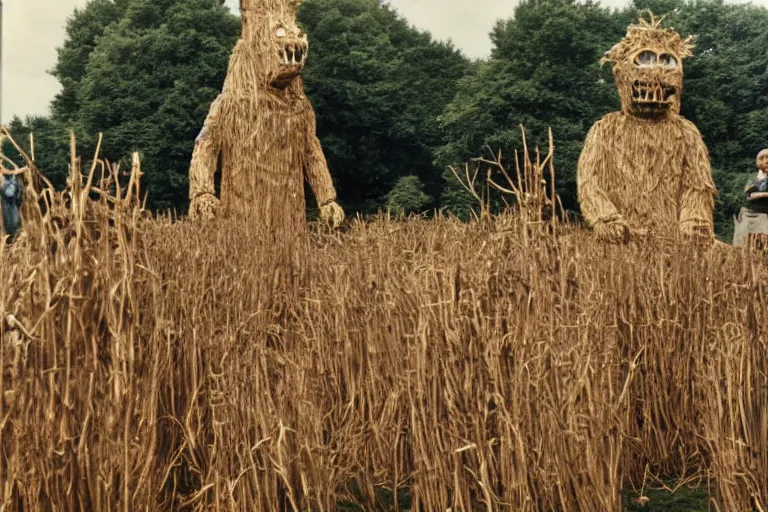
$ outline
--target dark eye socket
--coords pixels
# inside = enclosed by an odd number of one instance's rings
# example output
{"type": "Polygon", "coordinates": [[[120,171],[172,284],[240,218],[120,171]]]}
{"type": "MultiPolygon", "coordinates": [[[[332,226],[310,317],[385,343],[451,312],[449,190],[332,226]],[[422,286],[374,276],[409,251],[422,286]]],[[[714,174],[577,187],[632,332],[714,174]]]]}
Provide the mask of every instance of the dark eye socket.
{"type": "Polygon", "coordinates": [[[662,54],[659,58],[659,63],[666,67],[673,68],[677,68],[677,61],[675,57],[669,54],[662,54]]]}
{"type": "Polygon", "coordinates": [[[643,66],[649,66],[655,64],[657,56],[654,52],[646,50],[637,55],[635,60],[638,65],[643,66]]]}

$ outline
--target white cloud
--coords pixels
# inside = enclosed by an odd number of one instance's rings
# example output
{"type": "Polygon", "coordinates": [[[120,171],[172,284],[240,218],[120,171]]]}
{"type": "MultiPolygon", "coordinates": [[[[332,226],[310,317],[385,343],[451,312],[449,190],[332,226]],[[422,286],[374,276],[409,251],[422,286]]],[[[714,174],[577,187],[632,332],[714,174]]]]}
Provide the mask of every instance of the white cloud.
{"type": "MultiPolygon", "coordinates": [[[[75,7],[83,7],[88,0],[4,0],[4,14],[2,96],[2,122],[8,122],[14,114],[23,117],[29,115],[46,114],[50,102],[59,89],[57,81],[46,73],[56,62],[56,47],[63,42],[65,21],[75,7]]],[[[430,31],[435,38],[443,40],[451,39],[455,45],[471,57],[484,57],[490,50],[489,33],[497,19],[505,19],[512,15],[516,0],[390,0],[391,4],[412,24],[421,29],[430,31]]],[[[628,0],[604,0],[603,5],[620,6],[626,4],[628,0]]],[[[235,11],[238,5],[238,0],[226,0],[226,4],[235,11]]],[[[755,0],[759,4],[768,5],[768,0],[755,0]]]]}

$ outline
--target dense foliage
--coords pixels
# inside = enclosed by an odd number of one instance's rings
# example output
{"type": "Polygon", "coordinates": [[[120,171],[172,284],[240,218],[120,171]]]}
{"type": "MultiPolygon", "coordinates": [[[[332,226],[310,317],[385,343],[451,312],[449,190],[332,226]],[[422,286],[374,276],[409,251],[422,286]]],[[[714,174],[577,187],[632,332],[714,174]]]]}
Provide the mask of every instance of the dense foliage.
{"type": "MultiPolygon", "coordinates": [[[[517,6],[514,19],[498,22],[491,34],[493,47],[490,59],[481,64],[477,72],[459,81],[458,94],[447,108],[443,116],[444,144],[438,151],[438,161],[442,169],[481,154],[488,155],[486,147],[507,155],[506,162],[512,165],[511,151],[522,146],[520,124],[524,125],[532,143],[546,144],[547,128],[551,126],[555,140],[559,186],[558,190],[567,208],[576,208],[575,166],[584,138],[591,124],[607,111],[618,109],[618,99],[609,70],[600,68],[598,63],[601,50],[608,49],[622,33],[627,24],[610,11],[594,3],[579,3],[569,0],[527,0],[517,6]]],[[[444,204],[461,210],[468,198],[459,192],[452,174],[447,171],[444,175],[450,185],[444,192],[444,204]]]]}
{"type": "Polygon", "coordinates": [[[381,5],[378,0],[313,0],[305,3],[299,14],[299,21],[310,35],[310,50],[305,82],[307,92],[317,113],[318,130],[341,201],[348,210],[371,211],[385,206],[386,197],[402,176],[417,175],[432,196],[440,192],[441,181],[433,160],[433,151],[442,142],[438,117],[455,94],[457,80],[466,74],[469,68],[468,60],[449,44],[434,42],[428,34],[413,29],[387,5],[381,5]]]}
{"type": "MultiPolygon", "coordinates": [[[[524,0],[517,5],[512,18],[499,21],[490,34],[493,49],[488,59],[472,62],[452,46],[410,26],[390,4],[376,0],[305,0],[298,21],[309,32],[311,46],[304,84],[317,113],[318,130],[343,205],[350,212],[368,213],[394,205],[412,211],[444,206],[461,215],[470,203],[447,166],[462,166],[467,159],[501,150],[507,164],[513,161],[512,149],[521,147],[519,124],[525,124],[531,145],[546,143],[546,129],[553,128],[559,192],[567,209],[578,210],[574,169],[586,132],[594,121],[620,105],[609,67],[599,68],[599,57],[616,42],[643,7],[667,16],[665,23],[698,39],[693,58],[686,61],[682,113],[697,124],[709,148],[719,192],[716,216],[719,234],[727,236],[742,200],[740,190],[747,174],[754,172],[754,156],[766,145],[768,93],[768,9],[748,4],[727,4],[722,0],[637,0],[624,10],[608,9],[592,1],[558,0],[524,0]],[[407,205],[392,202],[406,193],[407,205]]],[[[51,105],[50,117],[13,121],[12,130],[23,135],[33,128],[38,142],[37,158],[56,184],[61,184],[69,129],[74,128],[88,149],[98,133],[105,132],[105,156],[118,161],[136,150],[142,152],[151,207],[186,209],[186,173],[194,139],[210,103],[221,86],[231,48],[239,32],[239,19],[216,0],[93,0],[71,15],[54,73],[63,87],[51,105]]]]}

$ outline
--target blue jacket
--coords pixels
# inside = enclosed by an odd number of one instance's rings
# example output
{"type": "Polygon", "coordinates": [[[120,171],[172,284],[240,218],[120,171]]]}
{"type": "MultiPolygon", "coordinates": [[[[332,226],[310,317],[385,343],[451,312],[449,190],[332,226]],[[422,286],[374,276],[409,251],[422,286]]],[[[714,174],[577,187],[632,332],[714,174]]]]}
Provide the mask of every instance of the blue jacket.
{"type": "Polygon", "coordinates": [[[2,209],[3,230],[6,235],[10,235],[11,239],[15,237],[21,225],[20,207],[22,202],[23,185],[16,175],[9,176],[3,175],[0,178],[0,201],[2,209]]]}

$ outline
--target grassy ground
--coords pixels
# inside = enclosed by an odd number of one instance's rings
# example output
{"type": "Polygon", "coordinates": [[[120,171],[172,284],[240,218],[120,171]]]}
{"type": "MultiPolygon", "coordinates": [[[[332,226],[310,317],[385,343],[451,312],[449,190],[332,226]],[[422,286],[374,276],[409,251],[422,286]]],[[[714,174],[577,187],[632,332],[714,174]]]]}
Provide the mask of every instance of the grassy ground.
{"type": "MultiPolygon", "coordinates": [[[[673,493],[662,490],[646,490],[643,495],[648,500],[643,500],[642,504],[636,501],[639,495],[636,491],[625,491],[624,512],[708,512],[708,497],[706,488],[702,486],[697,488],[681,487],[673,493]]],[[[364,510],[350,503],[340,505],[337,512],[360,512],[364,510]]],[[[408,511],[411,504],[409,497],[401,494],[398,499],[401,510],[408,511]]],[[[389,504],[393,502],[391,492],[382,492],[379,497],[381,502],[389,504]]],[[[387,510],[395,510],[394,506],[389,506],[387,510]]]]}
{"type": "Polygon", "coordinates": [[[647,490],[643,495],[649,499],[644,505],[636,504],[633,500],[638,497],[638,493],[632,492],[626,493],[627,498],[626,500],[627,504],[625,510],[628,512],[652,512],[656,511],[677,512],[704,512],[708,511],[708,497],[706,488],[702,487],[694,489],[689,489],[684,487],[679,489],[674,493],[670,493],[665,491],[659,491],[647,490]]]}

